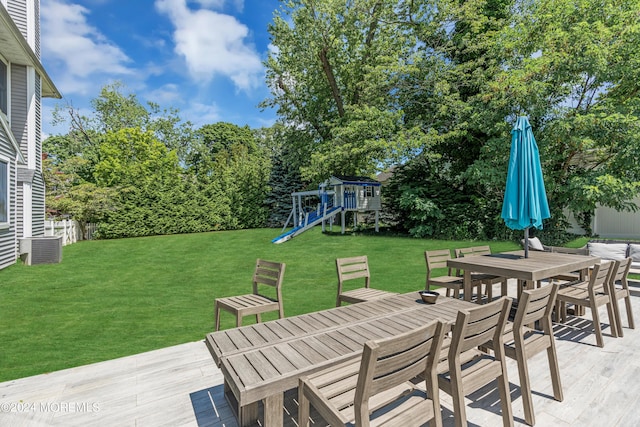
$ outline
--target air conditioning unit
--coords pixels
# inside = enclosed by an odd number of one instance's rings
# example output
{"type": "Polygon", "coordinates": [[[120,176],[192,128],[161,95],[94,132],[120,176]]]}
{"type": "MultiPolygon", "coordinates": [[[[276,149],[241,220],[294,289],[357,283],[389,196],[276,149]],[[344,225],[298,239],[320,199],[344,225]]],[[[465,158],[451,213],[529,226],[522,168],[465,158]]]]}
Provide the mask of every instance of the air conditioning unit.
{"type": "Polygon", "coordinates": [[[20,239],[20,256],[27,265],[43,264],[50,263],[60,263],[62,259],[62,236],[47,236],[43,237],[30,237],[20,239]]]}

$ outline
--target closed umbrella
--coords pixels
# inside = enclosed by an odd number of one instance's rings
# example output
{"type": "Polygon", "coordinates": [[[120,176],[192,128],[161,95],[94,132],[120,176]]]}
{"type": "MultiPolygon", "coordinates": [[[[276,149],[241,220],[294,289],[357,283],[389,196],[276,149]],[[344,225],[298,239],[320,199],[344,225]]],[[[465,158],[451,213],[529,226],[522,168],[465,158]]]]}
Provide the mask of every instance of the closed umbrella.
{"type": "Polygon", "coordinates": [[[528,257],[528,234],[530,226],[542,230],[542,220],[550,217],[550,213],[545,189],[537,144],[527,117],[521,116],[517,120],[512,132],[512,139],[505,193],[501,217],[505,220],[506,225],[510,228],[516,230],[524,230],[524,239],[525,257],[528,257]]]}

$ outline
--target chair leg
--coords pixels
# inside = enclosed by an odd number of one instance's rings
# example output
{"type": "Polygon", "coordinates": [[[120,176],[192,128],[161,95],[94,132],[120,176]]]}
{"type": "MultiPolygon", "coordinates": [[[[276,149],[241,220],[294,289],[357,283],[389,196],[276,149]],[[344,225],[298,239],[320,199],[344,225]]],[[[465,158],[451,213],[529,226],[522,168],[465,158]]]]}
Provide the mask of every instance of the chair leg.
{"type": "Polygon", "coordinates": [[[626,297],[624,298],[626,307],[628,324],[630,329],[635,329],[632,307],[631,302],[631,297],[629,292],[628,292],[626,297]]]}
{"type": "Polygon", "coordinates": [[[497,378],[500,397],[501,401],[502,411],[503,425],[506,427],[513,427],[514,425],[513,415],[509,385],[507,374],[507,370],[506,363],[503,359],[500,362],[502,366],[502,375],[497,378]]]}
{"type": "Polygon", "coordinates": [[[501,296],[507,296],[508,294],[508,279],[505,278],[501,283],[501,296]]]}
{"type": "Polygon", "coordinates": [[[566,304],[565,302],[558,299],[557,299],[556,303],[555,314],[555,321],[558,323],[562,323],[566,322],[566,304]]]}
{"type": "Polygon", "coordinates": [[[602,348],[604,345],[604,341],[600,323],[600,320],[598,310],[598,308],[593,301],[590,306],[592,314],[593,321],[596,338],[597,346],[602,348]]]}
{"type": "Polygon", "coordinates": [[[617,335],[619,337],[623,337],[624,333],[622,328],[621,315],[619,306],[618,301],[614,293],[612,296],[612,305],[614,313],[615,319],[616,319],[617,335]]]}
{"type": "Polygon", "coordinates": [[[242,314],[238,312],[236,314],[236,327],[240,327],[242,324],[242,314]]]}
{"type": "MultiPolygon", "coordinates": [[[[610,295],[608,304],[606,304],[609,321],[611,332],[613,337],[618,338],[618,325],[619,313],[616,317],[616,311],[614,308],[614,302],[610,295]]],[[[617,301],[616,304],[617,306],[617,301]]]]}
{"type": "Polygon", "coordinates": [[[557,354],[553,340],[554,340],[553,336],[549,337],[552,341],[547,349],[548,362],[549,362],[552,385],[554,394],[554,398],[558,401],[563,401],[563,394],[559,369],[557,354]]]}
{"type": "Polygon", "coordinates": [[[523,404],[526,423],[532,426],[535,424],[535,419],[532,398],[530,381],[528,371],[528,365],[525,352],[524,351],[522,343],[516,343],[515,349],[516,351],[516,359],[518,366],[518,370],[520,382],[521,393],[523,404]]]}
{"type": "Polygon", "coordinates": [[[298,405],[299,403],[298,412],[298,425],[301,427],[308,427],[309,423],[310,412],[309,401],[304,394],[304,386],[301,380],[299,384],[298,399],[298,405]]]}
{"type": "Polygon", "coordinates": [[[491,283],[487,283],[486,286],[487,292],[487,302],[491,302],[493,298],[493,286],[491,283]]]}
{"type": "Polygon", "coordinates": [[[451,380],[451,393],[453,400],[453,408],[455,424],[455,427],[467,427],[466,408],[465,409],[464,393],[462,389],[461,379],[459,379],[461,373],[459,368],[457,371],[457,377],[454,379],[450,372],[451,380]]]}
{"type": "Polygon", "coordinates": [[[217,302],[217,300],[214,304],[214,311],[215,327],[215,331],[218,331],[220,326],[220,308],[217,302]]]}

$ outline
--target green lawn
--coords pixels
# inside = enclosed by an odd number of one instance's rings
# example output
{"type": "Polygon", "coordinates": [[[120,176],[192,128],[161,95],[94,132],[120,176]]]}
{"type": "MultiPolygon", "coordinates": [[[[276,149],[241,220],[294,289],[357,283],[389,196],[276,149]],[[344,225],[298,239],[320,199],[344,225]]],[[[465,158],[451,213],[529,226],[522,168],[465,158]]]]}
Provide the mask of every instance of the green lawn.
{"type": "MultiPolygon", "coordinates": [[[[0,381],[8,380],[114,358],[201,339],[214,328],[213,303],[215,298],[250,292],[253,268],[257,257],[287,263],[283,287],[284,308],[287,316],[329,308],[335,305],[336,287],[335,258],[367,254],[369,258],[373,287],[399,292],[423,289],[425,277],[424,250],[490,244],[494,252],[519,249],[515,242],[461,242],[426,240],[386,236],[323,234],[318,227],[283,244],[277,245],[270,243],[280,230],[265,229],[81,242],[65,247],[61,264],[32,266],[16,265],[0,271],[0,381]]],[[[235,324],[232,315],[222,312],[222,328],[229,328],[235,324]]],[[[267,320],[275,318],[275,314],[263,316],[267,320]]]]}

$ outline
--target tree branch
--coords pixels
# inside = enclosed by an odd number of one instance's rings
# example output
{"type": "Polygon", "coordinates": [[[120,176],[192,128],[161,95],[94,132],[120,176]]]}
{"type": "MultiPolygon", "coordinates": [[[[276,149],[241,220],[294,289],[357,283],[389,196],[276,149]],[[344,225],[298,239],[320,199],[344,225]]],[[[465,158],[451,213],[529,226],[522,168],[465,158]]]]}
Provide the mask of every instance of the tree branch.
{"type": "Polygon", "coordinates": [[[340,117],[343,117],[345,113],[343,101],[340,95],[338,86],[334,75],[333,70],[329,62],[327,55],[328,48],[325,45],[318,54],[321,61],[322,67],[329,84],[333,98],[336,104],[338,111],[340,117]]]}

